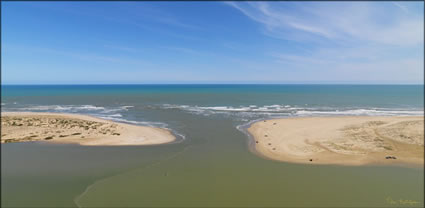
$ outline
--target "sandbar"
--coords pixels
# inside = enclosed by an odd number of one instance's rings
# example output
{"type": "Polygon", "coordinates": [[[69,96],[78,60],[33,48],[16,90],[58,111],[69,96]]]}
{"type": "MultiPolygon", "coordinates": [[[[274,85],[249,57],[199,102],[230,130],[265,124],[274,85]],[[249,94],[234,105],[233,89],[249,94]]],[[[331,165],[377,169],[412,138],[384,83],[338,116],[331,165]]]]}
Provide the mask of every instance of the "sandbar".
{"type": "Polygon", "coordinates": [[[341,116],[339,117],[305,117],[274,119],[259,121],[252,124],[247,130],[252,137],[252,149],[260,155],[267,158],[286,162],[312,164],[355,165],[380,164],[386,165],[388,164],[422,166],[424,165],[424,116],[341,116]]]}
{"type": "Polygon", "coordinates": [[[82,145],[112,146],[115,145],[152,145],[173,142],[176,138],[169,130],[155,127],[133,125],[106,120],[85,115],[58,113],[18,112],[1,112],[1,143],[37,141],[42,141],[58,143],[74,143],[82,145]]]}

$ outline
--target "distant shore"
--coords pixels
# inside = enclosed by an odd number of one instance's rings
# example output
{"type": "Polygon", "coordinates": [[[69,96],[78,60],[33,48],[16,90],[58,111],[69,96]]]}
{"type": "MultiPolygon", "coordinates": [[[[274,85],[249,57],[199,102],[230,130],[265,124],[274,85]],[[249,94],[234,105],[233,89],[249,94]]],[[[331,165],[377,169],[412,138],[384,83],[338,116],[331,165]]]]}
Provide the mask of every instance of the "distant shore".
{"type": "Polygon", "coordinates": [[[248,133],[252,135],[254,140],[252,144],[254,150],[261,155],[271,159],[287,162],[313,164],[357,165],[378,164],[389,164],[423,166],[424,162],[424,116],[390,116],[386,117],[370,116],[342,116],[340,117],[311,117],[276,119],[260,121],[254,123],[247,129],[248,133]]]}
{"type": "Polygon", "coordinates": [[[105,145],[109,146],[116,145],[150,145],[168,143],[176,140],[175,136],[169,130],[154,127],[140,126],[114,122],[84,115],[57,113],[16,112],[1,112],[1,130],[1,143],[37,141],[43,141],[59,143],[76,143],[82,145],[96,145],[101,146],[105,145]]]}

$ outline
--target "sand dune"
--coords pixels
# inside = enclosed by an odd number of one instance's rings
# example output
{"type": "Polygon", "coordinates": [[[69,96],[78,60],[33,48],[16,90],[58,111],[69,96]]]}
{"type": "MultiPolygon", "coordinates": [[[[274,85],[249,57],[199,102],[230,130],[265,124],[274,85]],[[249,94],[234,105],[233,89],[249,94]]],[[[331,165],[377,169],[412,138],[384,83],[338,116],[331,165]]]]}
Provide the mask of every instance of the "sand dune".
{"type": "Polygon", "coordinates": [[[34,141],[44,141],[60,143],[77,143],[81,145],[147,145],[167,143],[175,140],[175,137],[167,130],[155,127],[139,126],[132,125],[105,120],[83,115],[68,114],[50,113],[16,112],[1,112],[1,143],[34,141]]]}
{"type": "Polygon", "coordinates": [[[273,159],[288,162],[318,164],[358,165],[371,164],[405,164],[424,165],[424,117],[419,116],[415,117],[375,117],[359,116],[357,117],[318,117],[278,119],[256,122],[247,131],[254,137],[255,141],[253,143],[254,149],[261,155],[273,159]]]}

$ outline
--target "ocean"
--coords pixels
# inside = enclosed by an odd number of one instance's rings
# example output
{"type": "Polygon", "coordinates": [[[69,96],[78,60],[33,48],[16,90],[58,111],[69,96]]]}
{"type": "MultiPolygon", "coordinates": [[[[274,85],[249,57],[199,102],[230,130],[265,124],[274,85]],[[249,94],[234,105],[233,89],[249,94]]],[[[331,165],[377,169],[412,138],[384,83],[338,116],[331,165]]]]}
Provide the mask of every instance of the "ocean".
{"type": "Polygon", "coordinates": [[[2,206],[82,207],[89,206],[105,207],[128,206],[142,207],[163,206],[195,207],[202,206],[285,207],[302,206],[306,207],[349,206],[354,207],[412,206],[412,204],[400,204],[400,200],[416,202],[415,206],[424,206],[423,193],[424,173],[423,168],[414,168],[387,166],[366,166],[358,167],[323,165],[307,165],[284,163],[259,157],[250,151],[244,128],[254,121],[278,117],[364,115],[380,116],[403,115],[424,115],[424,85],[419,85],[2,85],[1,111],[59,112],[84,114],[119,122],[160,127],[170,129],[179,140],[169,144],[149,146],[93,147],[34,142],[26,143],[10,143],[1,145],[2,155],[2,206]]]}

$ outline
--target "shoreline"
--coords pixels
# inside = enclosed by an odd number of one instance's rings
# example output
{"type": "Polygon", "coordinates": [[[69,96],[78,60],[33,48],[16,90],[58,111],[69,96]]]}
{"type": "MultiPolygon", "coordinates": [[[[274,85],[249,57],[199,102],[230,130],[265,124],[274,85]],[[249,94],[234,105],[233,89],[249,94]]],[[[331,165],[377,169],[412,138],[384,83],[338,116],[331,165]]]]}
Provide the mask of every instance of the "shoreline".
{"type": "Polygon", "coordinates": [[[248,147],[251,152],[262,158],[291,163],[318,165],[335,165],[352,166],[375,165],[394,165],[416,167],[423,167],[424,161],[424,149],[423,116],[322,116],[318,117],[291,117],[264,119],[252,121],[237,128],[248,136],[248,147]],[[392,138],[378,134],[378,138],[374,137],[375,141],[367,141],[372,139],[371,133],[375,133],[376,127],[381,125],[386,128],[378,129],[379,132],[394,134],[400,132],[394,132],[394,128],[398,131],[404,129],[393,125],[400,125],[396,123],[408,122],[410,121],[419,122],[414,124],[414,133],[419,133],[420,139],[415,135],[416,140],[403,141],[396,137],[392,138]],[[384,159],[388,156],[394,156],[396,159],[384,159]],[[291,131],[296,126],[299,130],[291,131]],[[363,123],[370,126],[362,126],[363,123]],[[326,128],[321,131],[322,127],[326,128]]]}
{"type": "Polygon", "coordinates": [[[67,144],[77,144],[85,146],[115,146],[150,145],[157,145],[175,142],[178,138],[169,129],[147,126],[141,126],[107,120],[87,115],[64,113],[36,112],[1,112],[2,124],[2,128],[1,143],[20,142],[27,142],[38,141],[67,144]]]}

